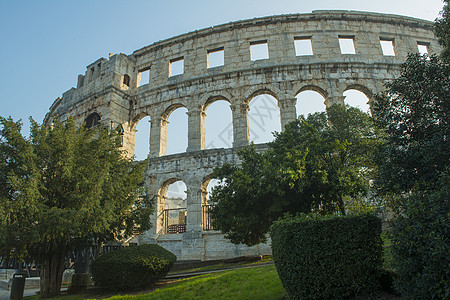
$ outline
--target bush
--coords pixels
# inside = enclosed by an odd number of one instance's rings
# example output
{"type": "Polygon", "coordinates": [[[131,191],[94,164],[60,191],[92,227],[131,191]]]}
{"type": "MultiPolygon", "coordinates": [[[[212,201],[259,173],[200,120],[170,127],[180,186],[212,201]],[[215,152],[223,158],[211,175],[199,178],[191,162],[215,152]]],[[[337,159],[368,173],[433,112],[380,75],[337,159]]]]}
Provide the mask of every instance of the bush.
{"type": "Polygon", "coordinates": [[[291,299],[345,299],[354,295],[371,294],[377,290],[379,272],[381,268],[382,259],[381,220],[372,214],[365,214],[361,215],[316,217],[303,215],[295,218],[285,218],[274,223],[271,228],[273,258],[282,283],[291,299]]]}
{"type": "Polygon", "coordinates": [[[162,277],[166,275],[176,261],[176,256],[160,246],[153,244],[147,244],[145,245],[127,247],[104,254],[98,257],[92,264],[91,270],[95,285],[113,291],[124,291],[142,289],[150,286],[162,277]]]}
{"type": "Polygon", "coordinates": [[[398,280],[394,282],[396,289],[407,299],[450,299],[450,257],[449,252],[450,218],[450,178],[447,173],[442,180],[440,190],[432,193],[415,192],[403,205],[400,216],[394,220],[391,229],[392,251],[395,265],[398,275],[398,280]]]}

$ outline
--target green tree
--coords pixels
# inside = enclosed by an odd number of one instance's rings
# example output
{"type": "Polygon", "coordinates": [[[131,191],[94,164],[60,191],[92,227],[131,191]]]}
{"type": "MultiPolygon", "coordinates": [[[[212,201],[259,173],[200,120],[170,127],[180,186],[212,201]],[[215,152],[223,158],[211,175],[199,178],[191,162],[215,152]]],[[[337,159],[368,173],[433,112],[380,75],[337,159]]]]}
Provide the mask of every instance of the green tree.
{"type": "Polygon", "coordinates": [[[441,178],[438,186],[433,190],[413,190],[410,196],[402,202],[401,212],[391,224],[391,230],[392,252],[394,260],[394,265],[399,278],[395,283],[396,288],[405,299],[448,299],[450,295],[450,259],[449,254],[450,246],[448,238],[450,234],[450,177],[447,171],[441,178]]]}
{"type": "Polygon", "coordinates": [[[437,19],[435,31],[443,48],[442,56],[430,56],[410,55],[402,67],[401,77],[386,85],[387,89],[384,93],[377,95],[374,107],[374,112],[378,124],[386,131],[386,142],[382,150],[377,182],[380,194],[395,201],[387,202],[396,214],[391,224],[392,251],[396,268],[399,276],[396,282],[397,288],[406,299],[448,299],[450,292],[449,252],[450,218],[449,180],[450,144],[449,138],[450,130],[450,103],[449,98],[450,84],[449,25],[448,18],[449,14],[448,1],[445,1],[441,19],[437,19]]]}
{"type": "Polygon", "coordinates": [[[137,164],[126,158],[119,149],[119,141],[107,133],[104,129],[90,130],[83,127],[76,128],[73,120],[69,119],[65,123],[55,122],[51,127],[39,125],[32,120],[30,139],[24,138],[21,133],[21,123],[0,117],[0,255],[4,257],[14,257],[22,259],[33,259],[41,262],[41,298],[59,294],[65,257],[69,249],[81,241],[89,240],[97,243],[107,239],[121,238],[150,228],[149,216],[153,209],[152,200],[144,194],[144,164],[137,164]]]}
{"type": "Polygon", "coordinates": [[[225,165],[214,170],[213,177],[221,180],[222,184],[213,189],[211,201],[214,205],[211,212],[214,227],[220,230],[234,243],[243,243],[249,245],[254,245],[266,240],[265,235],[273,222],[286,213],[309,212],[314,211],[321,214],[327,214],[337,212],[346,213],[344,198],[365,195],[369,188],[369,179],[375,167],[372,154],[379,144],[379,138],[370,116],[353,107],[345,107],[341,105],[333,105],[324,113],[318,113],[288,124],[283,132],[275,134],[275,140],[268,144],[268,151],[258,152],[254,146],[247,147],[240,151],[239,156],[242,163],[240,166],[225,165]]]}
{"type": "Polygon", "coordinates": [[[415,54],[409,56],[407,60],[402,66],[401,76],[392,82],[386,84],[387,90],[375,97],[374,112],[378,123],[386,132],[386,142],[380,161],[378,184],[385,193],[408,193],[413,187],[426,188],[437,184],[442,173],[448,166],[450,159],[450,103],[449,99],[450,83],[450,65],[436,56],[426,57],[415,54]]]}

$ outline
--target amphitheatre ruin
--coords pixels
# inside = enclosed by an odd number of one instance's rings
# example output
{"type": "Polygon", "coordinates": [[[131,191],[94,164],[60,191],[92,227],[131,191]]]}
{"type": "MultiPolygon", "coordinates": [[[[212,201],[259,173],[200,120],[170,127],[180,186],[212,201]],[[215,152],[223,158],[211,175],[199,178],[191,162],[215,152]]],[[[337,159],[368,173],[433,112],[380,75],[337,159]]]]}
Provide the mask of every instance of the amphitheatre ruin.
{"type": "Polygon", "coordinates": [[[146,177],[149,193],[157,197],[157,208],[152,217],[153,228],[139,237],[139,243],[157,243],[176,254],[179,260],[208,260],[270,253],[270,244],[262,244],[252,247],[231,244],[222,234],[211,227],[207,199],[207,186],[214,168],[225,163],[238,164],[237,150],[249,144],[249,102],[258,95],[267,94],[275,98],[278,106],[281,128],[297,118],[296,96],[303,91],[314,91],[323,96],[326,106],[344,102],[344,92],[351,89],[364,93],[369,100],[384,89],[383,84],[397,77],[408,53],[437,53],[441,50],[433,31],[433,22],[396,15],[351,11],[313,11],[313,13],[272,16],[234,22],[190,32],[151,44],[128,55],[122,53],[99,59],[86,67],[86,74],[78,76],[77,87],[67,91],[52,104],[43,122],[48,125],[55,117],[63,121],[71,115],[80,127],[85,121],[87,127],[100,126],[120,132],[124,149],[131,158],[134,154],[136,125],[146,116],[151,119],[146,177]],[[232,146],[228,148],[205,149],[205,117],[207,108],[219,100],[227,100],[232,116],[232,146]],[[166,155],[168,119],[172,112],[182,107],[188,110],[187,149],[182,153],[166,155]],[[168,185],[181,180],[186,184],[186,200],[174,203],[167,196],[168,185]],[[267,51],[264,57],[256,57],[252,50],[257,47],[267,51]],[[217,54],[223,60],[212,66],[211,58],[217,54]],[[349,51],[342,48],[343,43],[352,45],[349,51]],[[387,53],[382,45],[392,49],[387,53]]]}

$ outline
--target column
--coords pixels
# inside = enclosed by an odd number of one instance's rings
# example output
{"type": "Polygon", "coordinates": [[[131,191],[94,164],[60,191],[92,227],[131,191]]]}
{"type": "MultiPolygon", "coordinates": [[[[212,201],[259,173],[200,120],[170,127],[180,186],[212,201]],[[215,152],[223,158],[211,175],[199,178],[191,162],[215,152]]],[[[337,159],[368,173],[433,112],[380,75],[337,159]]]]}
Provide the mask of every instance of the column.
{"type": "Polygon", "coordinates": [[[150,157],[156,157],[161,156],[166,154],[167,142],[167,125],[168,121],[161,117],[159,118],[150,120],[151,125],[150,130],[150,157]]]}
{"type": "Polygon", "coordinates": [[[240,147],[249,145],[249,128],[248,113],[249,107],[247,103],[240,103],[231,105],[233,120],[233,147],[240,147]]]}
{"type": "Polygon", "coordinates": [[[185,260],[203,260],[205,253],[205,242],[202,235],[202,222],[201,199],[201,188],[197,188],[202,184],[194,181],[189,184],[187,182],[187,225],[186,231],[183,235],[181,253],[180,259],[185,260]]]}
{"type": "Polygon", "coordinates": [[[297,118],[296,109],[295,105],[297,100],[296,98],[289,98],[285,97],[287,98],[281,99],[277,102],[280,108],[280,112],[281,120],[282,130],[284,130],[285,126],[289,123],[296,120],[297,118]]]}
{"type": "Polygon", "coordinates": [[[342,93],[333,92],[335,93],[330,93],[326,100],[326,106],[329,107],[333,105],[334,104],[339,104],[343,105],[346,103],[344,102],[345,96],[342,95],[342,93]]]}
{"type": "Polygon", "coordinates": [[[186,232],[202,232],[202,189],[192,188],[188,187],[187,192],[187,200],[186,198],[187,206],[187,219],[186,232]]]}
{"type": "Polygon", "coordinates": [[[201,150],[205,148],[205,127],[204,122],[206,114],[200,109],[195,110],[187,111],[188,119],[188,146],[186,151],[189,152],[201,150]]]}

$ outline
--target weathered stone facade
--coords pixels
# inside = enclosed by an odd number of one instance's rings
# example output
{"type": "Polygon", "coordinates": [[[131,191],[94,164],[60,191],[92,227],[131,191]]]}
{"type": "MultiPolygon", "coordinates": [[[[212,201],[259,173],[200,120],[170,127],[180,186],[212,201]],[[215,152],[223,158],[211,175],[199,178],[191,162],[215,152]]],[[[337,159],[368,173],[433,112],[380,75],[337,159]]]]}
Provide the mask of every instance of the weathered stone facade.
{"type": "Polygon", "coordinates": [[[268,243],[250,248],[229,244],[218,231],[204,231],[202,208],[205,203],[205,193],[213,168],[226,162],[237,163],[236,149],[249,144],[248,105],[251,99],[263,93],[270,94],[277,99],[283,126],[296,118],[296,94],[306,90],[318,91],[325,99],[326,105],[344,102],[343,92],[349,89],[360,90],[370,99],[383,89],[383,84],[399,75],[399,67],[409,53],[418,53],[418,45],[425,46],[430,54],[437,53],[440,49],[432,30],[432,22],[402,16],[352,11],[315,11],[309,14],[298,14],[267,17],[229,23],[188,33],[152,44],[129,55],[122,54],[110,55],[109,59],[102,58],[87,66],[86,75],[79,75],[77,87],[69,90],[54,102],[44,121],[49,124],[54,116],[63,120],[72,115],[79,126],[95,113],[104,127],[123,131],[123,147],[132,157],[134,153],[136,124],[145,116],[151,117],[148,181],[150,193],[158,196],[158,206],[153,218],[154,227],[141,238],[141,242],[156,242],[175,253],[182,260],[206,260],[244,255],[271,253],[268,243]],[[215,100],[225,100],[230,103],[233,119],[233,148],[205,150],[205,111],[215,100]],[[168,184],[182,179],[187,188],[185,233],[164,234],[162,217],[168,184]],[[167,124],[168,115],[180,106],[188,109],[188,146],[185,153],[166,156],[167,124]],[[261,60],[251,60],[250,45],[267,44],[269,57],[261,60]],[[299,39],[311,41],[313,54],[296,56],[294,41],[299,39]],[[208,69],[208,52],[224,51],[224,65],[208,69]],[[353,40],[355,54],[341,54],[339,38],[353,40]],[[393,45],[395,56],[384,55],[379,41],[387,41],[393,45]],[[185,64],[181,74],[172,76],[172,64],[181,61],[185,64]],[[149,84],[140,85],[141,76],[148,70],[150,75],[149,84]]]}

